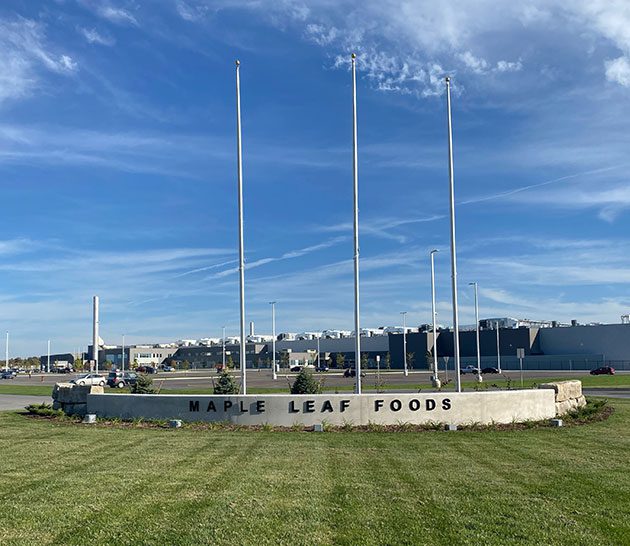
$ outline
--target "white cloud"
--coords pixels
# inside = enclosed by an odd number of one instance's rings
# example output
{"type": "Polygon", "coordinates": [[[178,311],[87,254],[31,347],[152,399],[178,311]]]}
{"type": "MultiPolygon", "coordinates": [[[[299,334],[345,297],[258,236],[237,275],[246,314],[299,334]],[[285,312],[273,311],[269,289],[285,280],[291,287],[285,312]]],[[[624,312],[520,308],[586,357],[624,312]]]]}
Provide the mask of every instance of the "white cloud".
{"type": "Polygon", "coordinates": [[[627,57],[623,57],[623,56],[613,60],[606,61],[605,68],[606,78],[613,83],[617,83],[625,87],[630,87],[630,62],[627,57]]]}
{"type": "Polygon", "coordinates": [[[107,46],[113,46],[115,42],[114,38],[100,33],[94,28],[79,28],[79,31],[90,44],[97,44],[107,46]]]}
{"type": "Polygon", "coordinates": [[[325,46],[330,44],[339,36],[339,31],[334,27],[325,27],[324,25],[314,24],[308,24],[306,27],[306,36],[320,46],[325,46]]]}
{"type": "Polygon", "coordinates": [[[104,5],[97,8],[98,15],[114,23],[121,24],[130,24],[138,27],[138,22],[134,15],[133,15],[127,10],[109,5],[104,5]]]}
{"type": "Polygon", "coordinates": [[[471,70],[476,73],[483,73],[488,69],[488,64],[486,60],[482,58],[475,57],[469,50],[465,52],[460,54],[459,55],[460,60],[471,70]]]}
{"type": "Polygon", "coordinates": [[[209,7],[203,4],[199,5],[192,5],[188,3],[183,0],[177,0],[176,5],[177,11],[181,18],[187,21],[192,22],[198,21],[206,16],[208,11],[209,11],[209,7]]]}
{"type": "Polygon", "coordinates": [[[0,20],[0,101],[19,98],[29,95],[40,82],[41,74],[39,69],[43,68],[51,72],[62,74],[70,73],[76,70],[77,64],[69,55],[56,53],[51,45],[47,42],[43,26],[35,21],[21,18],[10,20],[0,20]]]}
{"type": "Polygon", "coordinates": [[[519,71],[523,68],[521,61],[511,62],[502,60],[497,62],[496,69],[497,72],[514,72],[519,71]]]}

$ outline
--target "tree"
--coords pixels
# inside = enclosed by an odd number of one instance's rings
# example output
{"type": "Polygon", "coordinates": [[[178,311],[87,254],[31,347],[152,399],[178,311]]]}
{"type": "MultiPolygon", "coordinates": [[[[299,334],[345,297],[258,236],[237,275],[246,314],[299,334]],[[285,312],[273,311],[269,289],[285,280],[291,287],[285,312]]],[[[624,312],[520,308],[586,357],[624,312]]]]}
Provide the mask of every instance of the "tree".
{"type": "Polygon", "coordinates": [[[361,356],[361,365],[362,369],[367,369],[368,367],[368,357],[367,353],[362,353],[361,356]]]}
{"type": "Polygon", "coordinates": [[[233,369],[234,367],[234,361],[231,354],[227,356],[226,361],[226,368],[229,369],[233,369]]]}
{"type": "Polygon", "coordinates": [[[309,369],[303,368],[298,374],[291,388],[291,394],[320,394],[322,390],[321,383],[313,378],[313,374],[309,369]]]}
{"type": "Polygon", "coordinates": [[[190,367],[190,363],[188,360],[184,360],[181,364],[181,368],[184,370],[188,370],[190,367]]]}
{"type": "Polygon", "coordinates": [[[385,356],[385,368],[389,370],[390,368],[391,370],[391,356],[390,352],[387,352],[385,356]]]}
{"type": "Polygon", "coordinates": [[[287,368],[289,367],[290,359],[290,353],[286,351],[283,351],[280,356],[280,363],[281,367],[285,367],[287,368]]]}
{"type": "Polygon", "coordinates": [[[238,394],[239,390],[238,386],[230,374],[226,371],[222,371],[219,376],[217,382],[215,383],[213,378],[213,388],[214,394],[222,395],[229,394],[238,394]]]}
{"type": "Polygon", "coordinates": [[[407,365],[409,369],[413,369],[413,365],[415,361],[415,353],[413,352],[408,352],[407,355],[407,365]]]}
{"type": "Polygon", "coordinates": [[[139,374],[137,378],[136,383],[131,386],[131,392],[134,394],[154,394],[156,391],[153,385],[153,381],[148,375],[144,374],[139,374]]]}
{"type": "Polygon", "coordinates": [[[343,353],[337,353],[336,356],[335,360],[336,364],[336,367],[340,369],[344,367],[345,359],[345,357],[343,353]]]}
{"type": "Polygon", "coordinates": [[[433,353],[432,349],[426,351],[425,357],[428,369],[432,369],[433,361],[433,353]]]}

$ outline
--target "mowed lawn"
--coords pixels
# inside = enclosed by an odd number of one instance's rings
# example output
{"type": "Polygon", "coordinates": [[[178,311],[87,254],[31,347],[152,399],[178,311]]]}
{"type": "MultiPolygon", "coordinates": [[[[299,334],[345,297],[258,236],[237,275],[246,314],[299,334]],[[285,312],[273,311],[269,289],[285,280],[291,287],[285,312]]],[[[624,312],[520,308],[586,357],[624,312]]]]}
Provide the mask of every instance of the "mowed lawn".
{"type": "Polygon", "coordinates": [[[615,413],[608,421],[561,429],[530,429],[517,431],[389,433],[377,432],[234,432],[217,430],[114,428],[86,425],[71,425],[32,419],[13,413],[0,413],[0,544],[40,545],[45,544],[292,544],[563,544],[614,545],[630,544],[630,402],[614,400],[615,413]]]}

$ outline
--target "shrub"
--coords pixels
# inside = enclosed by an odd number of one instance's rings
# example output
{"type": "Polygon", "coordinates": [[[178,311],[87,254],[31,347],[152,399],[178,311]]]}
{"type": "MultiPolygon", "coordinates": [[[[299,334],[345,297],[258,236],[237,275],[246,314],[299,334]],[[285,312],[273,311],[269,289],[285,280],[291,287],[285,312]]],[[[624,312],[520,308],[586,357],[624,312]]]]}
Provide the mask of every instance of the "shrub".
{"type": "Polygon", "coordinates": [[[153,381],[148,375],[144,374],[138,375],[136,383],[131,386],[131,392],[134,394],[153,394],[156,392],[153,386],[153,381]]]}
{"type": "Polygon", "coordinates": [[[31,414],[35,415],[51,417],[60,417],[64,415],[62,410],[54,410],[51,404],[41,403],[43,404],[32,404],[28,405],[25,409],[31,414]]]}
{"type": "Polygon", "coordinates": [[[222,395],[231,394],[238,394],[239,390],[238,386],[235,382],[232,377],[227,371],[220,372],[220,374],[216,384],[213,379],[213,388],[214,394],[222,395]]]}
{"type": "Polygon", "coordinates": [[[319,394],[323,391],[320,382],[314,379],[312,372],[304,367],[297,376],[295,381],[291,387],[291,394],[319,394]]]}

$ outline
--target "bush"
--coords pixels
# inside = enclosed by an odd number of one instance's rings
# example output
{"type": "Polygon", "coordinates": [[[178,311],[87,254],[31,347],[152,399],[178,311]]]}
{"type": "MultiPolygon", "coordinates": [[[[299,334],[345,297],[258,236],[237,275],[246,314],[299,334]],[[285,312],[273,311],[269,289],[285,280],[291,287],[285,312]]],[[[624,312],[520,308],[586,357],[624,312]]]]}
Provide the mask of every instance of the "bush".
{"type": "Polygon", "coordinates": [[[291,394],[320,394],[322,391],[321,383],[319,381],[315,380],[311,371],[305,368],[303,368],[296,377],[296,379],[291,388],[291,394]]]}
{"type": "Polygon", "coordinates": [[[54,410],[51,404],[41,403],[43,404],[32,404],[28,405],[25,409],[31,414],[35,415],[51,417],[60,417],[64,415],[62,410],[54,410]]]}
{"type": "Polygon", "coordinates": [[[213,379],[214,394],[222,395],[229,394],[239,394],[239,387],[227,371],[224,371],[220,373],[218,380],[215,384],[213,379]]]}
{"type": "Polygon", "coordinates": [[[148,375],[144,374],[138,375],[136,383],[131,386],[131,393],[136,394],[154,394],[156,391],[153,385],[153,381],[148,375]]]}

